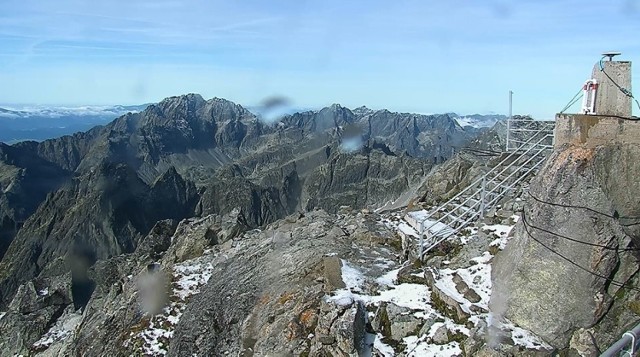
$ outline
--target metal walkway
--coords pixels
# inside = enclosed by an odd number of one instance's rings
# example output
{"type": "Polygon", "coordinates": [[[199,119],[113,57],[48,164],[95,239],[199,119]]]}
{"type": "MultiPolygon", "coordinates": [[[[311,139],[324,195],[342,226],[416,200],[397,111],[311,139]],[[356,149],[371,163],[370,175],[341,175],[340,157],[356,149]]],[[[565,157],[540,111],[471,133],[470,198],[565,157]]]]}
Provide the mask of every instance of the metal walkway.
{"type": "Polygon", "coordinates": [[[536,172],[553,148],[553,139],[554,121],[536,121],[529,119],[509,119],[505,149],[502,155],[502,160],[482,176],[448,201],[421,217],[418,223],[420,238],[418,256],[421,260],[424,254],[434,248],[443,241],[459,232],[479,218],[483,217],[486,211],[498,205],[502,198],[520,188],[526,179],[536,172]]]}

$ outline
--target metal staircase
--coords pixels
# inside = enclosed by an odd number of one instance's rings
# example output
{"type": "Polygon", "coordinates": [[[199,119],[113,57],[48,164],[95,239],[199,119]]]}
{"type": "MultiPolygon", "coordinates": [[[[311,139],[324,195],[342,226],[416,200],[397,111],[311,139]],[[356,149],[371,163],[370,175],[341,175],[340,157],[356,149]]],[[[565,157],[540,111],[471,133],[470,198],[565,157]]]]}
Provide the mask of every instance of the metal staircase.
{"type": "Polygon", "coordinates": [[[524,180],[539,168],[553,147],[553,136],[554,122],[535,121],[528,119],[521,122],[511,121],[508,131],[506,150],[502,155],[502,160],[482,176],[448,201],[436,208],[420,219],[419,228],[419,258],[443,241],[459,232],[477,219],[482,218],[485,212],[498,204],[500,200],[522,184],[524,180]],[[510,148],[512,144],[520,144],[515,148],[510,148]]]}

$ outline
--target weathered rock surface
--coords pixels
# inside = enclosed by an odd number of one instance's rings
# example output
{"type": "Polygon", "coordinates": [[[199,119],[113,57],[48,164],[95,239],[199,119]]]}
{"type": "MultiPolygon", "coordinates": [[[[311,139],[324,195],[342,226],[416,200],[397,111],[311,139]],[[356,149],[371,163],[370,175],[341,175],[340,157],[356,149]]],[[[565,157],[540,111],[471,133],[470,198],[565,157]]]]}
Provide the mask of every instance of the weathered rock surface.
{"type": "MultiPolygon", "coordinates": [[[[2,354],[39,354],[45,356],[76,354],[85,356],[132,355],[160,347],[175,356],[208,355],[314,355],[355,356],[370,348],[366,341],[368,331],[367,310],[362,302],[349,299],[329,300],[330,293],[343,286],[340,258],[357,260],[375,245],[382,244],[392,237],[390,231],[370,228],[378,226],[375,218],[361,214],[336,216],[318,210],[288,217],[268,226],[263,230],[247,230],[242,213],[237,209],[225,216],[214,215],[177,221],[165,220],[155,225],[133,253],[98,260],[87,272],[86,278],[95,286],[89,300],[81,311],[74,309],[71,274],[30,281],[20,286],[7,314],[0,319],[2,354]],[[177,283],[176,267],[189,263],[181,268],[185,273],[206,266],[206,274],[211,277],[205,286],[196,278],[177,283]],[[151,303],[144,289],[153,275],[159,285],[151,303]],[[153,337],[154,327],[163,331],[154,346],[139,336],[144,332],[153,337]],[[178,288],[201,293],[183,298],[170,292],[178,288]],[[179,309],[180,313],[161,318],[171,309],[179,309]],[[46,296],[39,293],[45,286],[48,290],[46,296]],[[161,308],[170,301],[169,310],[161,308]],[[51,338],[41,338],[46,331],[51,338]],[[159,295],[165,295],[165,303],[159,295]]],[[[394,326],[399,338],[407,328],[398,322],[394,326]]],[[[392,252],[381,249],[383,253],[393,258],[392,252]]],[[[401,316],[404,309],[398,308],[397,314],[401,316]]]]}
{"type": "Polygon", "coordinates": [[[355,353],[359,347],[354,344],[358,334],[364,334],[364,309],[353,301],[344,305],[334,305],[323,300],[326,292],[334,287],[325,284],[323,269],[331,266],[323,257],[328,254],[340,256],[350,256],[353,244],[359,244],[339,228],[347,225],[319,211],[313,211],[293,223],[283,221],[262,231],[245,235],[227,255],[223,262],[214,266],[212,281],[191,302],[176,328],[169,353],[176,356],[213,355],[228,353],[232,355],[319,355],[323,353],[346,356],[355,353]],[[215,279],[222,275],[226,279],[215,279]]]}
{"type": "Polygon", "coordinates": [[[436,204],[449,199],[475,180],[484,171],[478,158],[470,154],[462,153],[455,156],[450,160],[435,168],[429,174],[419,190],[424,194],[419,200],[430,205],[436,204]]]}
{"type": "Polygon", "coordinates": [[[383,336],[389,338],[397,343],[402,342],[402,339],[410,335],[415,335],[422,327],[425,322],[420,319],[415,317],[412,310],[410,309],[398,306],[392,303],[381,303],[376,312],[371,324],[375,331],[379,331],[383,336]]]}
{"type": "MultiPolygon", "coordinates": [[[[640,294],[632,288],[638,286],[637,246],[640,242],[636,217],[640,216],[640,206],[632,193],[640,190],[640,181],[634,178],[640,174],[640,166],[635,158],[640,154],[640,147],[632,145],[618,145],[588,149],[577,146],[568,146],[554,152],[531,184],[530,191],[533,198],[525,209],[523,219],[518,223],[515,236],[505,250],[496,256],[492,273],[494,292],[491,298],[491,310],[497,316],[504,316],[520,326],[529,329],[557,348],[567,348],[573,334],[580,329],[592,329],[596,348],[610,345],[637,321],[638,315],[628,308],[640,298],[640,294]]],[[[583,350],[586,339],[578,338],[583,350]]]]}
{"type": "Polygon", "coordinates": [[[30,346],[40,338],[58,319],[72,302],[71,283],[71,273],[57,277],[37,279],[20,286],[14,298],[8,306],[8,312],[0,320],[0,355],[28,354],[30,346]]]}
{"type": "Polygon", "coordinates": [[[427,283],[432,292],[432,300],[445,316],[449,317],[458,323],[464,324],[469,319],[470,315],[461,307],[460,303],[450,296],[435,284],[436,276],[435,270],[429,270],[425,272],[427,283]]]}

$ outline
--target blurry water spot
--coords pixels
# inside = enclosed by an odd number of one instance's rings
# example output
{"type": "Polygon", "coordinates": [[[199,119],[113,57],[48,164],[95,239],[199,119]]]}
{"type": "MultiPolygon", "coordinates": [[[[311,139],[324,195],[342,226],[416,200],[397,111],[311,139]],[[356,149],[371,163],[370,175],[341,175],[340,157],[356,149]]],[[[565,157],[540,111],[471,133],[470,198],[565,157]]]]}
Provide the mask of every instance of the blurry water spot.
{"type": "Polygon", "coordinates": [[[622,4],[621,9],[624,14],[631,15],[635,15],[638,9],[638,0],[627,0],[622,4]]]}
{"type": "Polygon", "coordinates": [[[147,88],[146,83],[143,79],[139,79],[131,89],[131,97],[138,101],[144,100],[147,94],[147,88]]]}
{"type": "Polygon", "coordinates": [[[512,14],[513,8],[512,10],[511,5],[504,2],[495,2],[497,3],[493,3],[492,8],[493,12],[496,17],[505,19],[510,17],[512,14]]]}
{"type": "Polygon", "coordinates": [[[363,141],[362,139],[358,137],[353,137],[355,138],[351,138],[343,139],[340,145],[340,149],[344,152],[351,153],[357,151],[361,149],[363,145],[363,141]]]}
{"type": "Polygon", "coordinates": [[[359,150],[363,147],[364,143],[362,136],[362,130],[356,125],[349,125],[342,130],[342,137],[340,145],[340,150],[347,153],[351,153],[359,150]]]}
{"type": "Polygon", "coordinates": [[[259,119],[263,122],[269,125],[273,124],[280,121],[286,115],[291,114],[291,107],[290,102],[287,98],[280,96],[273,96],[266,98],[262,101],[257,109],[257,114],[259,119]]]}
{"type": "Polygon", "coordinates": [[[145,313],[153,315],[159,313],[167,303],[168,299],[168,282],[158,263],[152,263],[147,266],[147,271],[140,276],[138,280],[138,294],[140,307],[145,313]]]}

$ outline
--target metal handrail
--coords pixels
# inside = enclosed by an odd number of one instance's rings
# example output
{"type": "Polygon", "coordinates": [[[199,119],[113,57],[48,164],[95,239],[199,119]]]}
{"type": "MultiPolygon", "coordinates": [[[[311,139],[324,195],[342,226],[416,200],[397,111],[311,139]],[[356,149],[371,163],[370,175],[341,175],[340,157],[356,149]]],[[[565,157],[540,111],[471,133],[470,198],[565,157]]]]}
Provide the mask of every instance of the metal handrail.
{"type": "MultiPolygon", "coordinates": [[[[485,206],[490,207],[503,197],[505,193],[511,189],[544,162],[544,157],[536,162],[523,173],[520,171],[524,168],[539,155],[549,149],[548,145],[539,144],[553,135],[547,134],[523,152],[519,152],[519,148],[502,161],[501,164],[507,161],[511,157],[516,153],[520,158],[532,151],[536,151],[523,163],[519,163],[516,170],[498,182],[496,178],[508,170],[516,165],[517,159],[505,167],[498,173],[494,176],[490,178],[490,173],[495,173],[500,166],[500,164],[496,165],[493,169],[486,173],[482,177],[446,203],[440,207],[445,207],[460,196],[483,180],[485,181],[485,186],[478,191],[474,192],[461,203],[456,206],[439,219],[431,224],[426,230],[432,233],[435,238],[441,231],[450,230],[446,235],[442,237],[425,249],[423,249],[423,240],[424,230],[421,229],[420,250],[420,260],[424,254],[442,242],[466,227],[468,223],[477,218],[482,212],[472,210],[477,206],[483,204],[482,200],[477,200],[473,198],[484,190],[486,194],[495,194],[495,197],[484,204],[485,206]],[[440,229],[435,232],[429,230],[439,223],[443,223],[445,219],[461,208],[463,208],[464,213],[456,217],[445,227],[440,229]],[[520,172],[520,174],[512,183],[505,187],[505,183],[513,176],[520,172]],[[470,212],[472,212],[469,218],[460,223],[457,227],[450,226],[462,220],[470,212]],[[487,192],[486,187],[486,183],[492,183],[497,185],[487,192]],[[464,205],[471,200],[474,200],[471,205],[464,205]]],[[[525,142],[521,147],[525,146],[536,137],[538,132],[525,142]]],[[[432,213],[425,218],[433,217],[433,213],[432,213]]],[[[434,213],[440,211],[440,209],[436,209],[434,213]]],[[[541,134],[544,130],[539,131],[541,134]]]]}
{"type": "MultiPolygon", "coordinates": [[[[541,160],[532,168],[529,169],[525,174],[520,176],[522,178],[515,181],[509,186],[507,186],[503,192],[498,192],[498,196],[484,204],[489,206],[496,202],[497,200],[501,198],[502,194],[506,192],[510,189],[533,169],[539,165],[543,160],[541,160]]],[[[508,179],[519,171],[515,171],[499,182],[493,182],[498,185],[490,190],[485,192],[485,194],[491,194],[499,188],[505,186],[500,186],[508,180],[508,179]]],[[[541,149],[536,153],[529,158],[526,162],[518,166],[523,167],[529,163],[534,158],[547,149],[541,149]]],[[[450,224],[456,223],[459,219],[457,216],[450,224]]],[[[443,223],[441,222],[436,222],[429,227],[428,230],[434,226],[438,223],[443,223]]],[[[446,228],[444,228],[433,233],[436,234],[445,229],[446,228]]],[[[474,207],[482,202],[478,202],[471,206],[474,207]]],[[[469,197],[465,202],[469,200],[469,197]]],[[[457,229],[452,227],[450,228],[457,229]]]]}
{"type": "Polygon", "coordinates": [[[620,352],[624,352],[623,356],[627,354],[630,356],[632,356],[636,354],[640,345],[640,323],[631,330],[624,333],[620,339],[601,354],[601,357],[606,357],[621,356],[620,352]],[[624,350],[625,346],[630,346],[630,349],[626,351],[624,350]]]}
{"type": "MultiPolygon", "coordinates": [[[[479,212],[475,212],[470,218],[466,220],[459,226],[455,228],[450,232],[425,249],[422,250],[419,258],[421,259],[424,254],[432,249],[443,241],[465,228],[467,227],[465,226],[481,214],[479,212]]],[[[518,183],[524,179],[527,175],[541,164],[545,160],[539,160],[534,166],[530,168],[522,175],[515,181],[504,190],[505,193],[518,183]]],[[[503,196],[497,196],[492,200],[487,203],[487,206],[490,206],[498,201],[503,196]]],[[[444,229],[434,232],[434,237],[438,233],[444,229]]],[[[538,152],[539,153],[544,152],[544,148],[538,152]]]]}
{"type": "MultiPolygon", "coordinates": [[[[483,175],[484,177],[478,179],[457,194],[446,202],[440,205],[441,208],[450,204],[468,191],[472,189],[477,185],[481,183],[484,178],[493,172],[499,169],[502,165],[513,157],[519,155],[523,155],[523,153],[519,153],[518,150],[531,142],[538,134],[534,134],[526,142],[517,149],[511,153],[497,164],[490,170],[483,175]]],[[[439,211],[436,209],[424,218],[427,219],[431,217],[439,211]]],[[[534,146],[538,144],[547,137],[539,140],[534,146]]],[[[459,206],[454,209],[460,208],[459,206]]],[[[440,220],[435,223],[441,222],[440,220]]],[[[443,218],[447,216],[441,217],[443,218]]],[[[542,132],[543,130],[539,131],[542,132]]]]}
{"type": "MultiPolygon", "coordinates": [[[[535,148],[538,148],[537,144],[546,139],[550,137],[552,137],[552,135],[547,134],[546,136],[542,138],[535,144],[522,153],[521,156],[525,155],[535,148]]],[[[495,176],[498,176],[502,174],[506,171],[516,165],[512,163],[506,167],[499,173],[495,176]]],[[[547,146],[540,146],[542,147],[538,149],[542,151],[549,149],[548,148],[547,146]]],[[[530,161],[529,159],[525,164],[520,165],[520,166],[524,165],[530,161]]],[[[537,155],[538,153],[534,154],[537,155]]],[[[494,178],[490,179],[493,180],[493,179],[494,178]]]]}
{"type": "MultiPolygon", "coordinates": [[[[467,191],[472,188],[475,188],[477,184],[482,182],[482,180],[486,180],[487,176],[492,173],[496,171],[500,168],[502,163],[506,162],[509,157],[514,156],[522,156],[529,152],[534,146],[532,146],[523,153],[519,153],[518,151],[515,151],[488,172],[483,175],[484,176],[477,180],[472,184],[444,204],[439,207],[444,207],[451,203],[455,199],[459,197],[463,193],[467,191]]],[[[476,191],[461,203],[447,213],[439,219],[432,223],[427,229],[428,230],[437,224],[442,223],[447,217],[451,217],[452,213],[462,207],[466,203],[474,196],[479,192],[476,191]]],[[[502,169],[496,176],[501,174],[505,171],[514,166],[514,164],[512,163],[502,169]]],[[[538,144],[547,138],[550,135],[548,134],[542,138],[537,141],[534,145],[538,144]]],[[[434,212],[425,217],[425,220],[433,216],[438,210],[437,208],[434,212]]],[[[459,219],[458,217],[454,217],[455,219],[451,223],[456,223],[459,219]]],[[[420,234],[424,234],[424,231],[421,231],[420,234]]],[[[535,135],[529,140],[531,140],[537,135],[535,135]]]]}

